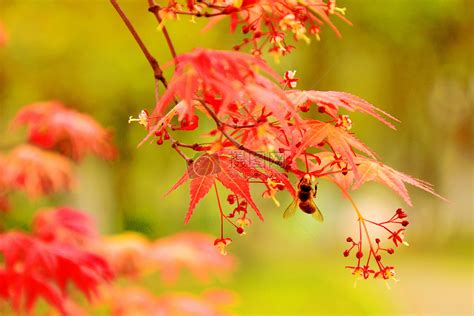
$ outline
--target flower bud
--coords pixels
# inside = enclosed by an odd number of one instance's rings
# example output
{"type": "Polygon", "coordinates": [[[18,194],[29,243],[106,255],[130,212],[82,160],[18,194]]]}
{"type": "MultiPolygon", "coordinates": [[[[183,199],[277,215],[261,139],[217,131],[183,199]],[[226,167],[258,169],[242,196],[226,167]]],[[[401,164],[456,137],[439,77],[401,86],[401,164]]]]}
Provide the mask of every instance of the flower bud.
{"type": "Polygon", "coordinates": [[[404,220],[404,222],[403,220],[401,224],[403,224],[401,225],[405,227],[409,225],[409,222],[407,220],[404,220]]]}
{"type": "Polygon", "coordinates": [[[362,251],[358,251],[356,254],[356,257],[359,259],[363,257],[363,252],[362,251]]]}
{"type": "Polygon", "coordinates": [[[350,252],[348,251],[350,250],[345,250],[343,253],[344,257],[348,257],[350,252]]]}
{"type": "Polygon", "coordinates": [[[376,238],[375,241],[378,245],[380,243],[380,239],[378,238],[376,238]]]}
{"type": "Polygon", "coordinates": [[[235,195],[228,195],[227,200],[228,203],[232,205],[233,204],[235,203],[235,195]]]}
{"type": "Polygon", "coordinates": [[[243,234],[244,233],[244,229],[241,227],[237,227],[237,229],[236,229],[238,234],[243,234]]]}
{"type": "Polygon", "coordinates": [[[353,239],[351,237],[347,237],[346,240],[348,242],[353,242],[353,239]]]}
{"type": "Polygon", "coordinates": [[[388,248],[387,251],[389,254],[393,254],[394,253],[394,249],[392,248],[388,248]]]}
{"type": "Polygon", "coordinates": [[[398,209],[397,209],[396,213],[400,219],[403,218],[407,217],[408,216],[407,213],[406,213],[400,208],[398,209]]]}

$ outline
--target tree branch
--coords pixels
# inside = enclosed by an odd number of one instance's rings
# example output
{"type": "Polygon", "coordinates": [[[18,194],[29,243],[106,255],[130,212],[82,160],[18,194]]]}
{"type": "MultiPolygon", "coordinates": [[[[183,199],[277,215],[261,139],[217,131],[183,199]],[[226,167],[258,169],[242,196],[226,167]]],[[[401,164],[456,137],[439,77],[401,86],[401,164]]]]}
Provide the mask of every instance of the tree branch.
{"type": "MultiPolygon", "coordinates": [[[[141,38],[128,18],[116,0],[110,0],[111,4],[115,9],[130,32],[133,37],[139,46],[142,52],[153,70],[155,81],[160,81],[166,88],[168,84],[165,77],[163,76],[163,72],[159,65],[157,61],[151,54],[145,45],[141,38]]],[[[157,90],[157,83],[156,86],[155,90],[157,90]]]]}

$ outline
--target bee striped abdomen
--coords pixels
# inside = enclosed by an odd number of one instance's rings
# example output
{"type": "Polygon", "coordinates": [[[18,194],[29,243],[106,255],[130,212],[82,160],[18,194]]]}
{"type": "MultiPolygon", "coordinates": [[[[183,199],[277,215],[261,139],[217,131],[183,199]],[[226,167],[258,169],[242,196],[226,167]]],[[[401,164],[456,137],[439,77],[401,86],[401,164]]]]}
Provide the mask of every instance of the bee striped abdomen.
{"type": "Polygon", "coordinates": [[[299,202],[299,208],[304,212],[308,214],[311,214],[315,212],[316,210],[314,206],[310,203],[299,202]]]}

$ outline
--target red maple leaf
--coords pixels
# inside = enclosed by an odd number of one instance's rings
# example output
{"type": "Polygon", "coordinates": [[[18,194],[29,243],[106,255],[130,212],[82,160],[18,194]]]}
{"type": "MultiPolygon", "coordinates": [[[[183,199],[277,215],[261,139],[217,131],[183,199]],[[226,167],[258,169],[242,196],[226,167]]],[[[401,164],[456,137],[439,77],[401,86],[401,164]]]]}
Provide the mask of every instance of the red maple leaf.
{"type": "Polygon", "coordinates": [[[187,223],[190,219],[197,204],[204,196],[208,194],[209,191],[213,185],[215,180],[215,174],[205,175],[198,177],[192,178],[190,185],[190,202],[187,213],[185,218],[184,223],[187,223]]]}
{"type": "Polygon", "coordinates": [[[241,197],[246,200],[248,204],[252,207],[257,215],[262,221],[264,220],[263,216],[256,205],[251,196],[249,184],[246,178],[244,177],[235,170],[234,164],[231,157],[223,156],[223,155],[219,157],[219,163],[220,171],[217,175],[217,179],[227,188],[237,195],[241,197]]]}
{"type": "Polygon", "coordinates": [[[33,231],[36,236],[46,241],[59,241],[69,243],[75,243],[80,244],[85,241],[98,236],[98,234],[93,219],[86,213],[70,207],[59,207],[55,208],[49,208],[41,210],[36,214],[33,223],[33,231]]]}
{"type": "Polygon", "coordinates": [[[446,199],[435,193],[431,184],[427,182],[405,174],[377,161],[358,156],[357,161],[358,167],[360,174],[360,178],[355,181],[352,187],[354,190],[360,187],[364,183],[370,181],[374,181],[382,184],[391,189],[403,198],[408,205],[412,206],[411,199],[405,185],[407,183],[432,194],[446,201],[446,199]]]}
{"type": "Polygon", "coordinates": [[[182,269],[187,269],[199,280],[206,281],[211,274],[218,276],[224,276],[234,269],[235,263],[233,256],[222,256],[213,244],[213,238],[203,233],[188,232],[184,232],[165,238],[159,239],[152,244],[148,252],[148,258],[152,259],[159,268],[163,280],[168,283],[176,281],[182,269]]]}
{"type": "Polygon", "coordinates": [[[73,183],[71,162],[65,157],[53,152],[46,151],[30,145],[20,145],[15,148],[5,156],[0,156],[0,167],[1,177],[0,186],[2,186],[7,190],[19,190],[23,191],[33,198],[45,195],[59,192],[71,189],[73,183]]]}
{"type": "Polygon", "coordinates": [[[230,155],[222,154],[218,156],[214,155],[207,155],[201,156],[197,161],[205,160],[207,163],[201,164],[197,170],[194,166],[196,161],[188,167],[187,171],[178,181],[166,194],[170,193],[190,179],[191,179],[190,190],[190,202],[185,220],[186,224],[189,220],[197,204],[210,190],[216,179],[235,194],[243,198],[254,210],[260,219],[263,220],[263,217],[251,196],[248,178],[241,173],[242,169],[240,171],[230,155]],[[203,159],[202,157],[208,157],[203,159]]]}
{"type": "Polygon", "coordinates": [[[322,108],[321,112],[324,108],[324,113],[326,113],[332,117],[337,118],[340,108],[343,108],[347,110],[365,113],[372,116],[391,128],[395,130],[395,126],[388,120],[400,121],[389,114],[358,97],[346,92],[328,91],[302,90],[287,90],[286,93],[289,99],[296,105],[302,105],[308,102],[314,103],[322,108]]]}
{"type": "Polygon", "coordinates": [[[4,264],[0,268],[0,277],[8,281],[0,284],[2,295],[11,301],[14,308],[19,310],[24,308],[28,310],[32,308],[39,297],[43,297],[64,314],[64,303],[68,289],[68,284],[72,283],[84,293],[88,299],[97,292],[97,288],[100,283],[111,280],[112,275],[107,263],[104,259],[90,252],[85,251],[75,246],[57,242],[46,242],[24,233],[11,231],[0,235],[0,251],[4,259],[4,264]]]}
{"type": "Polygon", "coordinates": [[[355,161],[354,162],[356,155],[354,149],[355,149],[375,159],[375,154],[364,144],[344,129],[340,127],[337,127],[330,123],[327,123],[316,120],[306,120],[304,125],[306,128],[299,147],[295,148],[294,157],[297,157],[310,147],[315,147],[320,146],[321,143],[326,142],[330,147],[334,153],[338,155],[348,163],[352,169],[356,177],[358,176],[357,167],[355,161]]]}
{"type": "Polygon", "coordinates": [[[33,103],[24,107],[17,113],[13,121],[13,126],[27,125],[29,142],[43,148],[56,150],[69,157],[75,160],[80,160],[88,154],[93,154],[106,159],[113,159],[116,155],[116,150],[111,142],[111,134],[90,116],[65,107],[61,102],[55,101],[33,103]]]}
{"type": "MultiPolygon", "coordinates": [[[[284,92],[276,83],[265,77],[261,73],[265,74],[277,81],[279,76],[262,60],[251,55],[237,52],[231,52],[201,49],[197,49],[190,53],[181,55],[176,58],[176,70],[165,92],[156,105],[151,117],[164,117],[165,110],[177,98],[182,100],[183,111],[178,120],[182,120],[186,115],[193,118],[195,109],[201,109],[199,100],[210,102],[216,114],[220,116],[234,112],[237,104],[251,111],[254,107],[264,105],[273,111],[274,115],[284,118],[288,112],[296,114],[293,106],[286,96],[284,92]]],[[[162,126],[164,122],[159,122],[149,131],[149,136],[162,126]]]]}

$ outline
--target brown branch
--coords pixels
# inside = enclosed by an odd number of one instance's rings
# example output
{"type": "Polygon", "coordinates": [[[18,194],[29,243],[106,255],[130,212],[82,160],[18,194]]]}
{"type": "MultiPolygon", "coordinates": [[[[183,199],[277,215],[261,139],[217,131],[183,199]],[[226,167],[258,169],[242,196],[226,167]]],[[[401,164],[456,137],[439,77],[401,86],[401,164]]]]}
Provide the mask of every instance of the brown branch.
{"type": "Polygon", "coordinates": [[[180,150],[179,146],[179,142],[174,140],[175,139],[171,139],[171,146],[182,158],[186,160],[187,164],[190,165],[193,161],[192,159],[187,156],[184,152],[180,150]]]}
{"type": "Polygon", "coordinates": [[[159,14],[160,7],[153,1],[155,0],[148,0],[148,4],[149,6],[148,11],[150,11],[155,17],[159,25],[162,25],[162,31],[167,43],[168,47],[173,58],[175,61],[177,56],[176,51],[173,44],[170,36],[166,28],[162,23],[163,23],[161,16],[159,14]]]}
{"type": "MultiPolygon", "coordinates": [[[[160,81],[166,88],[168,84],[165,77],[163,76],[163,72],[159,65],[157,61],[151,54],[145,45],[141,38],[128,18],[116,0],[110,0],[111,4],[115,9],[130,32],[133,37],[139,46],[142,52],[153,70],[155,81],[160,81]]],[[[157,88],[154,89],[157,90],[157,88]]]]}

